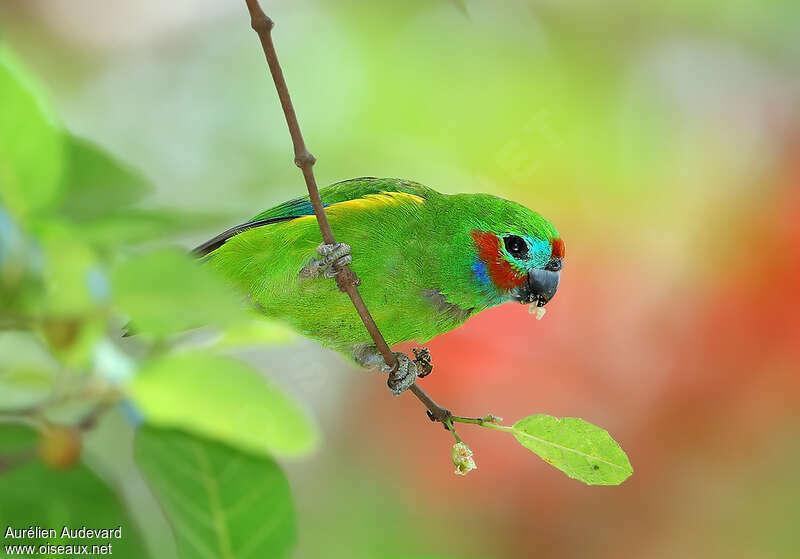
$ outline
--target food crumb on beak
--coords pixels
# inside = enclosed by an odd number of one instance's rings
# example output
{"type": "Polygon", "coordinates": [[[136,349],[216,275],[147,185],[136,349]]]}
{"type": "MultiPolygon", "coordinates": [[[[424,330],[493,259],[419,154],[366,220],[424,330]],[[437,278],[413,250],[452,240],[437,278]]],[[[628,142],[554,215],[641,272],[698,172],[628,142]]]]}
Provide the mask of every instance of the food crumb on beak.
{"type": "Polygon", "coordinates": [[[542,306],[530,305],[529,308],[529,313],[535,316],[536,320],[541,320],[544,316],[546,312],[546,308],[542,306]]]}

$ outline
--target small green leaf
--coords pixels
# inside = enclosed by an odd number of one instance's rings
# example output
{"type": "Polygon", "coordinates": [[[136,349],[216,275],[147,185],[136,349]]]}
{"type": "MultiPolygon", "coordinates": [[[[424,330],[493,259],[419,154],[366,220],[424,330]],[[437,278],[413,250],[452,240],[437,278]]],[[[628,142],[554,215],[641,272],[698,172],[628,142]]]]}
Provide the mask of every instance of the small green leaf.
{"type": "Polygon", "coordinates": [[[79,236],[73,228],[58,222],[47,222],[38,227],[38,237],[44,253],[44,272],[45,294],[44,305],[49,313],[60,315],[79,315],[93,307],[104,294],[93,293],[91,280],[94,273],[99,273],[97,258],[93,251],[79,240],[79,236]]]}
{"type": "Polygon", "coordinates": [[[119,246],[125,244],[134,244],[154,240],[162,241],[167,237],[193,230],[205,230],[223,220],[219,215],[188,213],[170,210],[123,208],[81,223],[80,231],[82,238],[92,245],[116,253],[119,246]]]}
{"type": "MultiPolygon", "coordinates": [[[[26,529],[31,526],[56,530],[56,537],[33,538],[21,540],[1,537],[3,545],[64,545],[89,544],[89,550],[95,545],[111,544],[114,558],[141,559],[147,557],[137,526],[128,516],[119,499],[87,466],[80,465],[64,470],[51,470],[39,461],[33,459],[10,468],[0,476],[0,524],[3,528],[3,537],[7,527],[26,529]],[[82,526],[93,529],[122,527],[122,538],[100,538],[89,540],[60,539],[64,525],[76,530],[82,526]]],[[[2,425],[0,429],[0,453],[23,452],[30,450],[36,439],[32,431],[25,428],[2,425]]],[[[62,554],[45,553],[30,556],[62,557],[62,554]]]]}
{"type": "Polygon", "coordinates": [[[296,335],[292,330],[281,324],[262,317],[258,317],[248,322],[239,324],[225,330],[221,338],[216,342],[215,347],[222,349],[249,347],[259,347],[269,344],[277,345],[289,343],[296,335]]]}
{"type": "Polygon", "coordinates": [[[75,375],[87,374],[92,370],[97,344],[101,341],[107,330],[108,326],[105,318],[101,315],[95,316],[89,315],[82,317],[58,317],[50,316],[44,319],[39,328],[49,346],[52,353],[62,365],[68,367],[75,375]]]}
{"type": "Polygon", "coordinates": [[[295,517],[287,479],[272,459],[242,453],[230,447],[175,431],[144,428],[137,435],[135,450],[136,461],[162,504],[175,536],[179,555],[182,559],[245,559],[262,558],[279,559],[288,557],[296,541],[295,517]]]}
{"type": "Polygon", "coordinates": [[[512,428],[514,435],[521,444],[570,477],[591,485],[619,485],[634,472],[625,453],[606,431],[578,418],[559,418],[542,414],[527,417],[515,423],[512,428]]]}
{"type": "Polygon", "coordinates": [[[246,318],[247,314],[241,298],[215,271],[190,258],[187,254],[174,250],[161,250],[123,261],[112,271],[112,287],[114,300],[119,308],[131,318],[133,331],[163,336],[184,330],[207,325],[226,326],[246,318]]]}
{"type": "Polygon", "coordinates": [[[65,133],[65,170],[61,179],[62,187],[61,199],[57,209],[59,214],[72,219],[85,220],[106,216],[141,200],[150,190],[150,185],[138,172],[117,161],[101,148],[84,139],[65,133]]]}
{"type": "Polygon", "coordinates": [[[143,413],[147,422],[160,427],[175,427],[227,443],[250,452],[266,455],[294,456],[308,452],[316,443],[316,432],[308,418],[287,396],[270,384],[264,376],[240,361],[212,354],[200,352],[168,355],[145,366],[128,386],[130,397],[143,413]]]}
{"type": "Polygon", "coordinates": [[[58,367],[58,363],[46,350],[35,336],[28,332],[0,332],[0,409],[18,409],[34,405],[47,397],[53,386],[58,367]]]}
{"type": "Polygon", "coordinates": [[[50,206],[58,192],[63,160],[61,132],[38,86],[14,56],[4,46],[0,45],[0,140],[0,201],[16,216],[23,218],[50,206]]]}
{"type": "Polygon", "coordinates": [[[38,246],[25,236],[15,221],[0,202],[0,327],[8,327],[7,324],[18,321],[19,317],[37,308],[41,299],[41,290],[42,256],[38,246]]]}

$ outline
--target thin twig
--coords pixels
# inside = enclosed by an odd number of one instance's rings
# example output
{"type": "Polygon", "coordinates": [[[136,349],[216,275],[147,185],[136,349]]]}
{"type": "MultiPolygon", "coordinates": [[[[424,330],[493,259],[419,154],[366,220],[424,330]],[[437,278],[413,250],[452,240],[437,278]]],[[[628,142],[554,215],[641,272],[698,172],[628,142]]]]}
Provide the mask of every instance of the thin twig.
{"type": "Polygon", "coordinates": [[[91,430],[96,426],[103,414],[113,408],[118,402],[114,399],[110,399],[99,402],[82,417],[74,427],[81,432],[85,432],[91,430]]]}
{"type": "Polygon", "coordinates": [[[446,419],[452,416],[452,414],[449,410],[438,405],[433,399],[429,397],[425,391],[420,388],[417,384],[413,384],[409,389],[426,407],[428,416],[432,421],[441,422],[447,427],[446,419]]]}
{"type": "Polygon", "coordinates": [[[35,448],[28,448],[21,451],[7,455],[0,455],[0,475],[4,474],[36,458],[37,452],[35,448]]]}
{"type": "Polygon", "coordinates": [[[4,413],[0,413],[0,424],[21,425],[35,429],[41,429],[41,421],[34,417],[32,413],[28,413],[24,412],[20,413],[4,413]]]}
{"type": "MultiPolygon", "coordinates": [[[[280,64],[270,35],[275,23],[262,11],[258,0],[246,0],[251,19],[251,26],[259,36],[287,123],[294,148],[295,163],[302,171],[313,207],[323,239],[328,244],[335,244],[335,239],[322,203],[313,171],[313,166],[316,160],[306,147],[280,64]]],[[[339,288],[348,294],[387,365],[393,368],[397,368],[397,361],[366,307],[357,288],[358,279],[349,267],[344,266],[336,277],[339,288]]]]}
{"type": "MultiPolygon", "coordinates": [[[[322,203],[313,171],[313,166],[316,160],[306,147],[270,33],[275,24],[263,11],[258,0],[245,0],[251,17],[251,26],[258,35],[282,106],[294,148],[295,164],[301,169],[323,239],[328,244],[335,244],[335,239],[322,203]]],[[[354,272],[348,267],[344,265],[336,277],[339,289],[348,294],[354,306],[385,362],[393,371],[398,367],[398,362],[373,319],[362,298],[357,287],[360,283],[354,272]]],[[[450,412],[439,406],[421,389],[415,384],[410,387],[411,392],[427,407],[430,419],[444,423],[450,412]]]]}
{"type": "Polygon", "coordinates": [[[507,426],[501,424],[502,419],[491,414],[487,415],[486,417],[474,418],[450,415],[447,420],[451,425],[456,422],[461,423],[477,425],[481,427],[508,432],[513,432],[513,427],[507,426]]]}
{"type": "Polygon", "coordinates": [[[458,434],[455,429],[453,422],[452,416],[445,418],[442,422],[446,430],[447,430],[452,434],[455,439],[457,443],[465,443],[458,434]]]}

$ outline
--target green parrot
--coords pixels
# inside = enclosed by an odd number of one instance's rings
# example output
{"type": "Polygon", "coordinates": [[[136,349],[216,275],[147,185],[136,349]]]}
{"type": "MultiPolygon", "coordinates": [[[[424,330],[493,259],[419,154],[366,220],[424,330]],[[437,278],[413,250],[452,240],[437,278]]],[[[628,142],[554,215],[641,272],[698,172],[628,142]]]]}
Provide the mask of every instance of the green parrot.
{"type": "MultiPolygon", "coordinates": [[[[478,312],[508,301],[544,306],[557,292],[565,247],[556,229],[542,216],[514,202],[486,194],[445,195],[420,184],[402,179],[362,177],[333,184],[319,191],[334,235],[348,244],[319,245],[320,231],[308,196],[288,201],[216,236],[192,251],[234,283],[264,315],[284,322],[297,331],[353,358],[360,365],[389,372],[348,297],[330,280],[347,263],[363,282],[359,291],[389,345],[416,339],[420,344],[457,327],[478,312]]],[[[395,395],[410,387],[417,377],[417,365],[403,353],[396,353],[400,366],[389,375],[388,385],[395,395]]]]}

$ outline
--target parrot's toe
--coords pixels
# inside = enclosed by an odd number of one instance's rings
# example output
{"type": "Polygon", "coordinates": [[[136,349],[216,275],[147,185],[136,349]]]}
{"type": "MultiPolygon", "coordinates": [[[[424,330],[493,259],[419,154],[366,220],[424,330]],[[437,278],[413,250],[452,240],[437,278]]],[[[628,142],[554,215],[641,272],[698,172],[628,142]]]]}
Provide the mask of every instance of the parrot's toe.
{"type": "Polygon", "coordinates": [[[396,370],[392,371],[392,367],[386,364],[382,355],[373,344],[359,344],[352,347],[352,355],[356,362],[365,368],[376,369],[381,372],[390,374],[387,383],[393,395],[398,395],[410,388],[420,375],[419,361],[412,360],[403,352],[392,352],[399,363],[396,370]]]}
{"type": "Polygon", "coordinates": [[[433,372],[433,365],[431,353],[429,349],[424,347],[418,348],[411,348],[415,358],[413,361],[417,366],[419,378],[424,378],[433,372]]]}
{"type": "Polygon", "coordinates": [[[398,366],[395,371],[389,374],[387,385],[395,396],[400,394],[412,386],[415,382],[417,378],[417,366],[405,353],[396,352],[395,355],[398,361],[398,366]]]}
{"type": "Polygon", "coordinates": [[[300,278],[320,278],[318,277],[332,278],[336,277],[341,271],[343,267],[352,264],[351,247],[344,243],[329,244],[323,243],[316,248],[320,258],[316,258],[300,270],[300,278]]]}

